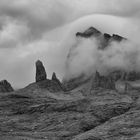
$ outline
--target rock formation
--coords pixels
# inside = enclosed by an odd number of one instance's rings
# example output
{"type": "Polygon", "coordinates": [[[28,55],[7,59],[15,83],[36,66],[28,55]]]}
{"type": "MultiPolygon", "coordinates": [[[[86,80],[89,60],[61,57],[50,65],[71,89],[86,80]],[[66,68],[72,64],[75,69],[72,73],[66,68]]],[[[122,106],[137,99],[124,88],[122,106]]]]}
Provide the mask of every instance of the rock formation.
{"type": "Polygon", "coordinates": [[[39,60],[36,62],[36,82],[39,87],[42,88],[49,90],[51,92],[56,92],[63,91],[63,86],[62,84],[56,76],[56,75],[57,74],[53,73],[51,81],[50,79],[47,79],[47,75],[45,69],[45,67],[44,67],[42,62],[39,60]]]}
{"type": "Polygon", "coordinates": [[[85,37],[83,38],[96,37],[103,36],[104,38],[105,39],[109,41],[119,41],[119,42],[123,40],[125,40],[127,39],[123,37],[116,34],[113,34],[112,36],[106,33],[104,33],[104,34],[100,32],[100,31],[93,27],[90,27],[90,28],[83,32],[84,33],[78,32],[76,33],[76,37],[85,37]]]}
{"type": "Polygon", "coordinates": [[[63,85],[57,77],[55,71],[52,75],[52,82],[55,82],[57,85],[58,86],[62,89],[60,90],[64,89],[63,85]]]}
{"type": "Polygon", "coordinates": [[[109,89],[115,89],[115,81],[111,78],[113,77],[105,76],[101,76],[99,72],[96,71],[95,77],[93,78],[92,89],[102,88],[109,89]]]}
{"type": "MultiPolygon", "coordinates": [[[[117,80],[124,81],[131,81],[140,80],[140,72],[131,71],[127,72],[123,70],[119,69],[115,69],[117,70],[110,71],[107,75],[103,75],[101,76],[97,71],[95,75],[91,75],[88,77],[83,76],[82,73],[79,77],[75,77],[69,80],[70,81],[65,81],[65,84],[68,90],[78,87],[78,85],[79,85],[85,82],[85,80],[89,79],[90,77],[94,77],[93,80],[93,89],[99,87],[110,89],[114,89],[115,87],[115,82],[119,81],[117,80]]],[[[112,42],[117,42],[119,43],[123,41],[126,41],[127,39],[123,37],[116,34],[111,35],[109,34],[100,32],[100,31],[93,27],[90,27],[90,28],[83,32],[78,32],[77,31],[76,36],[78,39],[83,38],[88,39],[86,38],[91,38],[93,37],[97,39],[98,50],[99,49],[103,50],[110,46],[112,42]]],[[[69,62],[73,56],[75,52],[75,48],[74,47],[70,49],[67,59],[69,62]]]]}
{"type": "Polygon", "coordinates": [[[36,62],[36,82],[40,82],[41,81],[46,80],[47,76],[45,69],[42,62],[39,60],[36,62]]]}
{"type": "Polygon", "coordinates": [[[14,90],[11,85],[7,80],[4,80],[0,81],[0,92],[10,92],[14,91],[14,90]]]}
{"type": "Polygon", "coordinates": [[[114,34],[111,36],[110,34],[104,33],[104,34],[100,32],[100,31],[93,27],[91,27],[84,32],[83,33],[79,32],[76,33],[76,37],[88,38],[93,37],[97,38],[99,40],[99,44],[98,48],[101,49],[103,49],[107,47],[107,45],[108,47],[110,43],[116,41],[116,42],[120,42],[124,40],[128,40],[127,39],[121,36],[114,34]]]}
{"type": "Polygon", "coordinates": [[[97,37],[101,35],[102,33],[100,31],[93,27],[90,27],[89,29],[82,33],[79,32],[77,33],[76,34],[77,37],[81,37],[88,38],[92,36],[97,37]]]}
{"type": "Polygon", "coordinates": [[[52,80],[55,81],[56,81],[60,82],[58,78],[57,77],[55,72],[53,72],[52,76],[52,80]]]}

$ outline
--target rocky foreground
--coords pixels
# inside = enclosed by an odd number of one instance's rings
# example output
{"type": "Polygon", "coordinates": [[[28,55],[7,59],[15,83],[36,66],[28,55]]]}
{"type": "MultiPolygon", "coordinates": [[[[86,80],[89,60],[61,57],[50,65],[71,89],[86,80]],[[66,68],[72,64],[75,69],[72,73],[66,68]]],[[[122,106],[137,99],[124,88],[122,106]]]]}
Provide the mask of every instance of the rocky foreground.
{"type": "Polygon", "coordinates": [[[126,93],[118,93],[117,91],[111,90],[100,89],[95,91],[92,91],[92,95],[85,96],[82,89],[88,86],[84,84],[79,88],[74,89],[73,91],[65,92],[64,91],[52,93],[45,88],[39,87],[41,86],[35,83],[23,89],[12,93],[6,93],[0,96],[0,136],[1,140],[24,140],[22,139],[31,140],[95,140],[116,140],[120,139],[125,140],[138,140],[140,135],[140,127],[139,123],[140,117],[140,95],[138,90],[132,90],[126,93]]]}
{"type": "MultiPolygon", "coordinates": [[[[42,62],[38,60],[36,63],[36,77],[35,82],[24,88],[16,91],[14,91],[10,84],[6,81],[1,83],[0,90],[1,91],[0,98],[0,140],[140,140],[140,84],[139,73],[133,72],[128,73],[120,71],[116,71],[112,72],[108,75],[104,76],[97,71],[94,76],[89,77],[86,79],[82,74],[81,76],[61,83],[54,72],[51,79],[47,79],[47,75],[44,67],[42,62]]],[[[84,33],[77,33],[76,36],[80,37],[90,37],[96,33],[97,36],[103,35],[98,31],[93,28],[91,28],[84,33]]],[[[108,35],[109,40],[114,39],[118,41],[124,40],[125,39],[117,35],[111,36],[108,35]]]]}

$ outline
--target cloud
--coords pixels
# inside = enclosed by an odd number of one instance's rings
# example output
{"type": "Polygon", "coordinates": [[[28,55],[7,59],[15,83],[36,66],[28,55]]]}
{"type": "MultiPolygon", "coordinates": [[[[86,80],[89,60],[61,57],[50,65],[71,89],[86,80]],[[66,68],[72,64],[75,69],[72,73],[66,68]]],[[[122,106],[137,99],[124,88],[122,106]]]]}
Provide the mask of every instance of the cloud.
{"type": "Polygon", "coordinates": [[[21,22],[14,20],[10,20],[9,18],[5,18],[7,19],[4,21],[2,28],[1,26],[0,37],[0,47],[3,48],[10,48],[17,47],[18,44],[21,44],[24,39],[27,38],[28,33],[29,31],[28,27],[21,22]]]}
{"type": "Polygon", "coordinates": [[[140,48],[139,46],[140,44],[136,44],[130,41],[123,41],[119,43],[117,42],[112,42],[107,48],[103,49],[99,49],[99,43],[97,39],[97,38],[92,37],[92,38],[85,39],[85,38],[78,39],[75,43],[71,48],[67,59],[66,62],[65,80],[69,80],[69,79],[77,77],[81,75],[82,74],[84,74],[89,77],[97,71],[98,71],[103,74],[107,74],[111,71],[117,70],[121,70],[129,72],[132,71],[140,71],[140,62],[139,64],[140,56],[140,48]]]}
{"type": "Polygon", "coordinates": [[[96,14],[94,13],[103,14],[107,14],[112,15],[123,16],[127,17],[126,16],[130,17],[135,16],[139,16],[140,10],[140,1],[138,0],[129,1],[127,0],[110,0],[106,1],[102,0],[76,0],[75,3],[78,8],[78,10],[81,12],[79,13],[80,15],[85,14],[96,14]]]}
{"type": "MultiPolygon", "coordinates": [[[[0,66],[1,64],[0,78],[3,79],[7,78],[17,87],[22,87],[33,81],[34,81],[34,76],[35,70],[34,63],[37,59],[41,59],[46,67],[47,72],[50,77],[53,71],[57,72],[59,77],[62,78],[64,74],[64,70],[66,58],[70,48],[75,44],[75,33],[78,31],[82,31],[86,30],[90,26],[94,26],[104,32],[113,33],[117,33],[128,38],[133,40],[135,42],[139,43],[140,23],[140,0],[135,0],[131,1],[125,0],[72,0],[11,0],[1,0],[0,3],[0,66]]],[[[90,46],[90,41],[86,42],[82,42],[80,45],[84,52],[92,49],[90,46]],[[90,47],[87,50],[83,47],[87,43],[90,47]]],[[[85,64],[85,60],[92,61],[87,54],[83,54],[82,58],[83,62],[78,63],[85,64]]],[[[82,56],[77,55],[77,59],[82,56]]],[[[71,67],[73,70],[76,66],[71,67]]],[[[86,71],[85,67],[83,70],[82,71],[86,71]]],[[[88,65],[84,66],[88,67],[88,65]]]]}
{"type": "Polygon", "coordinates": [[[70,14],[70,10],[69,6],[62,2],[59,2],[59,0],[44,0],[46,1],[32,0],[29,1],[25,0],[13,0],[12,2],[9,0],[2,0],[0,3],[0,16],[7,17],[9,17],[20,21],[27,25],[30,29],[32,31],[30,31],[33,38],[41,36],[44,32],[61,25],[66,22],[68,16],[66,15],[70,14]],[[10,6],[9,4],[10,2],[10,6]]]}

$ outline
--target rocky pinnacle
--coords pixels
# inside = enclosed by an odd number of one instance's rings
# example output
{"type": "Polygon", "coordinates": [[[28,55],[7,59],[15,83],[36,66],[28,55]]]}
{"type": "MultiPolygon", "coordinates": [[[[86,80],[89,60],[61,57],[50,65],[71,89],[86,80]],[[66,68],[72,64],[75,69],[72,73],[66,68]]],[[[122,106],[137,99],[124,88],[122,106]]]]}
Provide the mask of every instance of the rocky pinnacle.
{"type": "Polygon", "coordinates": [[[47,76],[45,69],[45,67],[44,67],[42,62],[39,60],[37,61],[36,62],[36,82],[40,82],[41,81],[46,80],[47,76]]]}

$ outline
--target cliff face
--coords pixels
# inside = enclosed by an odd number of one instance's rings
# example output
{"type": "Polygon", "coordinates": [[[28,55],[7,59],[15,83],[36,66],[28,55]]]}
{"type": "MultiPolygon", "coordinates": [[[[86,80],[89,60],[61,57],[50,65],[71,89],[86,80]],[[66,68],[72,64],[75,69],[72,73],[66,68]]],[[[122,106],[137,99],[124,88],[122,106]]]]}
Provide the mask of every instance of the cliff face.
{"type": "MultiPolygon", "coordinates": [[[[65,85],[67,85],[67,88],[70,90],[85,82],[85,81],[90,78],[94,79],[92,80],[93,82],[92,89],[95,89],[99,87],[110,89],[114,89],[115,87],[115,82],[119,80],[122,81],[131,81],[140,80],[140,72],[132,71],[126,71],[117,69],[112,71],[111,71],[106,75],[102,75],[102,74],[98,72],[98,74],[96,73],[93,74],[88,77],[83,76],[83,74],[82,74],[78,77],[73,78],[68,81],[65,81],[65,85]]],[[[119,42],[125,41],[123,42],[127,41],[127,39],[119,35],[115,34],[112,35],[105,33],[100,32],[100,31],[93,27],[90,27],[90,28],[83,32],[77,32],[76,34],[76,38],[80,40],[81,39],[83,39],[96,38],[98,43],[98,49],[104,50],[105,48],[110,47],[111,43],[114,42],[121,43],[119,42]]],[[[71,58],[74,52],[73,49],[75,48],[71,48],[68,55],[68,59],[72,59],[71,58]]]]}
{"type": "Polygon", "coordinates": [[[99,88],[111,89],[113,89],[111,90],[115,89],[115,82],[112,77],[108,76],[101,76],[99,72],[96,72],[95,74],[95,78],[94,76],[93,81],[91,89],[95,89],[101,87],[99,88]]]}
{"type": "Polygon", "coordinates": [[[116,34],[111,35],[106,33],[104,33],[104,34],[95,28],[94,27],[90,27],[90,28],[86,30],[86,31],[82,33],[80,32],[76,33],[76,37],[81,38],[91,38],[93,37],[99,40],[98,48],[99,47],[101,49],[103,49],[107,47],[107,45],[108,47],[110,43],[115,41],[118,42],[124,41],[127,40],[127,39],[123,37],[116,34]]]}

